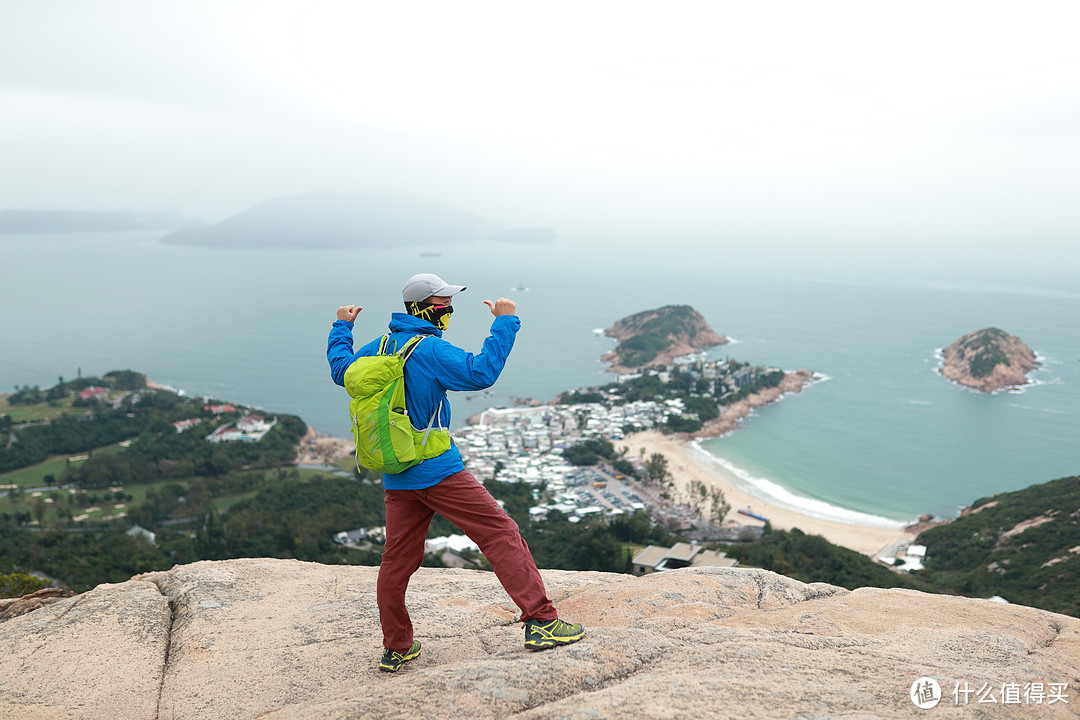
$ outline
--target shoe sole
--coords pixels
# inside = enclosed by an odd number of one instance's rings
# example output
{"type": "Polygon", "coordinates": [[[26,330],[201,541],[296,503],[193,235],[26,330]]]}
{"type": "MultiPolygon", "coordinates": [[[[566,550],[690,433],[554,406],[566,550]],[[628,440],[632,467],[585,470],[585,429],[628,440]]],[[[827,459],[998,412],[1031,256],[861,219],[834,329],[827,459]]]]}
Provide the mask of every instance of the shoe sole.
{"type": "Polygon", "coordinates": [[[564,638],[556,640],[528,640],[524,642],[526,649],[537,650],[544,650],[559,646],[572,644],[578,641],[584,637],[584,633],[571,638],[564,638]]]}

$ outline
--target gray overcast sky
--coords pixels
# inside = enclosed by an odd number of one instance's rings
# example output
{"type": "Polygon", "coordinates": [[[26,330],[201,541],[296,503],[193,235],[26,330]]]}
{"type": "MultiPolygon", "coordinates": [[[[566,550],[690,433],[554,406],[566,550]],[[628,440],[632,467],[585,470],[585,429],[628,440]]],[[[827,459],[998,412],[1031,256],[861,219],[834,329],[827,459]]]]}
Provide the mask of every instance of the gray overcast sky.
{"type": "Polygon", "coordinates": [[[912,2],[407,2],[251,1],[3,1],[0,5],[0,208],[151,209],[174,206],[214,222],[267,199],[327,190],[398,189],[459,205],[507,226],[547,225],[565,234],[670,233],[689,238],[736,237],[887,242],[1075,246],[1080,226],[1080,44],[1075,40],[1080,12],[1074,3],[912,2]]]}

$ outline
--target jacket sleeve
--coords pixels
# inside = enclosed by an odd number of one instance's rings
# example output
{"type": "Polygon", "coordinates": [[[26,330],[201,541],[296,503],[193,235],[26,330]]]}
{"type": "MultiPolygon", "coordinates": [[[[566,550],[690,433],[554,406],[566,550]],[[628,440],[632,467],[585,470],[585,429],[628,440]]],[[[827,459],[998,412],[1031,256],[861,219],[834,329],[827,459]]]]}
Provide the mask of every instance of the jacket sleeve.
{"type": "Polygon", "coordinates": [[[492,324],[489,336],[485,339],[481,353],[474,355],[454,346],[448,342],[440,342],[436,344],[434,356],[437,363],[435,374],[436,378],[446,389],[456,391],[485,389],[493,385],[502,372],[520,326],[520,319],[516,316],[496,316],[492,324]]]}
{"type": "Polygon", "coordinates": [[[336,384],[344,386],[344,374],[353,361],[353,323],[348,321],[336,320],[333,324],[328,338],[327,357],[330,367],[331,377],[336,384]]]}

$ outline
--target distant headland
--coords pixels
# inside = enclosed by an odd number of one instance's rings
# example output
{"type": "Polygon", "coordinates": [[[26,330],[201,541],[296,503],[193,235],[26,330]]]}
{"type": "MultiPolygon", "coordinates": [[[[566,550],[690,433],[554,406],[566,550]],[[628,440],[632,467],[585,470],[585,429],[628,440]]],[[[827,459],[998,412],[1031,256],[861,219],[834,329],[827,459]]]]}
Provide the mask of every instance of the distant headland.
{"type": "Polygon", "coordinates": [[[958,384],[986,393],[991,393],[1028,384],[1027,374],[1039,366],[1035,352],[1020,339],[992,326],[966,334],[944,349],[942,365],[939,370],[942,376],[958,384]]]}
{"type": "Polygon", "coordinates": [[[670,366],[676,358],[730,342],[728,338],[717,334],[708,324],[702,315],[688,305],[669,305],[657,309],[645,311],[620,319],[612,327],[605,330],[605,334],[620,341],[618,346],[601,359],[612,364],[610,370],[616,373],[630,373],[645,367],[670,366]]]}
{"type": "Polygon", "coordinates": [[[201,224],[182,228],[161,238],[161,243],[216,248],[387,248],[411,245],[422,246],[438,243],[439,247],[484,240],[497,243],[552,243],[559,237],[554,230],[543,228],[525,228],[505,229],[473,212],[451,205],[403,193],[374,191],[335,193],[316,193],[295,197],[268,200],[214,224],[201,224]]]}

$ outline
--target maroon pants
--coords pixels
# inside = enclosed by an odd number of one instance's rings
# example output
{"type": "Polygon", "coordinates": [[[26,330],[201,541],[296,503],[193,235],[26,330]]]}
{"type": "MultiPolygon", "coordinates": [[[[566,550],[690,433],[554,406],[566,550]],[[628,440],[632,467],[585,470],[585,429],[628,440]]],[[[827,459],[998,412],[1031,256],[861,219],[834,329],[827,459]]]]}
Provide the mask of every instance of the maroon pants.
{"type": "Polygon", "coordinates": [[[423,562],[426,536],[433,513],[438,513],[464,531],[486,557],[505,590],[522,611],[521,620],[550,620],[558,617],[554,606],[548,597],[540,574],[516,523],[504,512],[487,490],[467,469],[446,478],[434,486],[420,490],[386,490],[386,541],[377,581],[377,598],[383,635],[383,646],[404,653],[410,648],[413,641],[413,628],[405,603],[406,589],[411,576],[423,562]]]}

